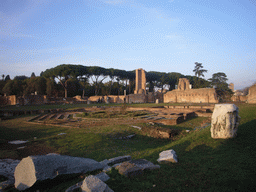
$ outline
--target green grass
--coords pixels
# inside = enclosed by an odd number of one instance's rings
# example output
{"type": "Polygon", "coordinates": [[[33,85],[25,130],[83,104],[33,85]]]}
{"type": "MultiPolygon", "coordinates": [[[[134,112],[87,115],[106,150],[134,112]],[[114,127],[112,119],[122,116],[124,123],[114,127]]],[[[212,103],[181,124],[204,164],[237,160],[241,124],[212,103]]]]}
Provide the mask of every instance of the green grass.
{"type": "MultiPolygon", "coordinates": [[[[115,169],[108,173],[112,178],[106,182],[113,191],[252,191],[256,186],[256,167],[255,163],[256,155],[256,105],[238,104],[241,120],[236,138],[224,140],[225,139],[212,139],[210,135],[210,126],[203,129],[197,129],[188,133],[183,132],[173,141],[165,139],[157,139],[146,136],[138,130],[134,129],[127,125],[117,125],[96,127],[78,128],[72,128],[40,125],[24,122],[24,118],[19,118],[0,122],[0,139],[1,143],[7,140],[29,140],[32,145],[42,145],[51,149],[61,154],[92,158],[98,161],[122,155],[131,155],[133,159],[144,158],[156,164],[161,151],[174,148],[180,161],[176,164],[163,164],[159,170],[149,171],[138,177],[128,178],[121,176],[115,169]],[[136,136],[130,140],[121,140],[117,138],[124,135],[132,134],[136,132],[136,136]],[[62,132],[68,133],[67,134],[58,136],[62,132]],[[37,137],[36,142],[33,137],[37,137]]],[[[78,175],[70,176],[63,176],[64,178],[68,177],[69,183],[65,182],[54,184],[54,189],[43,189],[39,186],[40,191],[62,191],[69,186],[81,180],[78,175]]],[[[183,130],[188,129],[192,130],[199,125],[206,118],[195,118],[175,126],[163,126],[166,128],[173,128],[183,130]]],[[[3,154],[10,157],[20,157],[19,150],[7,150],[1,149],[0,158],[3,158],[3,154]]],[[[146,124],[139,124],[136,126],[146,126],[146,124]]],[[[14,189],[9,189],[9,191],[17,191],[14,189]]]]}

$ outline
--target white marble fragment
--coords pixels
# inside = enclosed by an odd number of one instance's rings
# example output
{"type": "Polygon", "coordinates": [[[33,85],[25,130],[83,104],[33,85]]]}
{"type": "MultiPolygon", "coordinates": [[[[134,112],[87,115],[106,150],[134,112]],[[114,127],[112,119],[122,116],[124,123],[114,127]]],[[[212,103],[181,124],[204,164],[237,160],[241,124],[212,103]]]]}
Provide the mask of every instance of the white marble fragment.
{"type": "Polygon", "coordinates": [[[173,149],[169,150],[163,151],[159,154],[159,158],[156,160],[160,163],[170,163],[168,162],[177,163],[178,161],[178,159],[176,153],[173,149]]]}
{"type": "Polygon", "coordinates": [[[240,118],[238,114],[238,108],[236,105],[232,104],[216,104],[212,115],[211,128],[211,137],[216,139],[221,138],[223,139],[232,138],[236,136],[237,131],[240,120],[240,118]]]}

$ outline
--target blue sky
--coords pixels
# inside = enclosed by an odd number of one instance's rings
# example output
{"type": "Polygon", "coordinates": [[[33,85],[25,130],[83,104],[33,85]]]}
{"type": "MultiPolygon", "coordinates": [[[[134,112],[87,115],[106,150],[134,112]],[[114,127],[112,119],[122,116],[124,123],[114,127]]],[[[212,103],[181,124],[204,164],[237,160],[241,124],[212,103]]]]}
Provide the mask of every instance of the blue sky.
{"type": "Polygon", "coordinates": [[[234,83],[237,90],[253,84],[256,80],[256,0],[250,0],[151,0],[25,0],[0,0],[0,73],[11,76],[22,75],[30,76],[33,71],[37,76],[43,71],[61,64],[80,64],[88,66],[99,66],[107,68],[115,68],[127,70],[142,68],[148,71],[171,72],[177,72],[187,75],[194,75],[193,70],[196,62],[202,63],[208,71],[205,75],[206,79],[211,78],[213,73],[222,72],[226,73],[229,83],[234,83]]]}

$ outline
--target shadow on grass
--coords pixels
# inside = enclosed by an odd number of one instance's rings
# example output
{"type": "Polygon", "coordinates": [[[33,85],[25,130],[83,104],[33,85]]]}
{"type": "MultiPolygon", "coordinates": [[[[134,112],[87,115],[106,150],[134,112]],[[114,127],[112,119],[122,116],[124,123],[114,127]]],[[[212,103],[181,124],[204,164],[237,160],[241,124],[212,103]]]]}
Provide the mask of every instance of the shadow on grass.
{"type": "MultiPolygon", "coordinates": [[[[255,139],[256,133],[256,119],[239,126],[238,136],[236,138],[224,140],[223,139],[215,140],[208,135],[211,133],[203,133],[206,135],[204,143],[200,144],[199,140],[198,145],[190,149],[192,144],[197,141],[188,140],[170,147],[175,150],[179,158],[179,162],[176,164],[171,164],[161,165],[161,169],[147,172],[140,176],[135,178],[124,178],[117,173],[110,173],[112,177],[107,183],[112,190],[116,191],[120,191],[125,189],[125,191],[252,191],[256,186],[256,180],[255,175],[256,167],[255,163],[256,153],[256,143],[255,139]],[[208,142],[215,142],[219,144],[216,148],[210,147],[208,142]]],[[[157,158],[160,151],[158,151],[144,158],[152,161],[157,158]]]]}

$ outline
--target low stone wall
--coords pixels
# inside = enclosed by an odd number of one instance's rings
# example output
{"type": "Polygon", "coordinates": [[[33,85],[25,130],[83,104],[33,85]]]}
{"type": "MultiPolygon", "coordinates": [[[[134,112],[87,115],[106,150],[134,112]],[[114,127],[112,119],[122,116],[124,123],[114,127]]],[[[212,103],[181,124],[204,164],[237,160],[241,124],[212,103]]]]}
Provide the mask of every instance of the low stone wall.
{"type": "Polygon", "coordinates": [[[128,103],[146,103],[147,99],[146,100],[146,95],[142,94],[130,94],[128,97],[128,103]]]}
{"type": "Polygon", "coordinates": [[[104,102],[107,103],[124,103],[125,99],[126,101],[126,96],[122,95],[121,96],[111,95],[107,95],[109,96],[104,96],[103,99],[104,102]]]}
{"type": "Polygon", "coordinates": [[[170,91],[165,94],[164,95],[164,103],[218,103],[217,95],[215,89],[211,88],[203,88],[199,89],[195,89],[181,90],[176,90],[170,91]]]}
{"type": "Polygon", "coordinates": [[[231,99],[232,101],[237,102],[246,102],[247,100],[247,96],[239,95],[241,96],[232,96],[231,99]]]}

